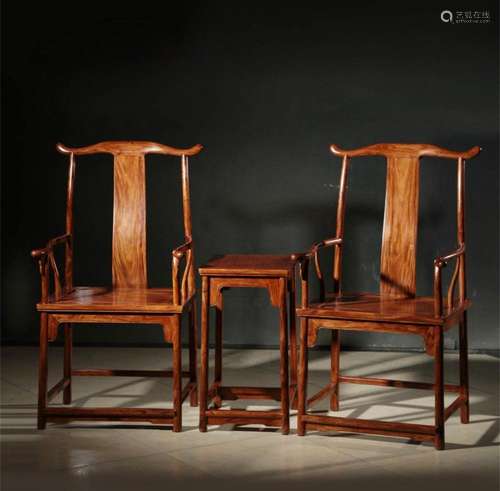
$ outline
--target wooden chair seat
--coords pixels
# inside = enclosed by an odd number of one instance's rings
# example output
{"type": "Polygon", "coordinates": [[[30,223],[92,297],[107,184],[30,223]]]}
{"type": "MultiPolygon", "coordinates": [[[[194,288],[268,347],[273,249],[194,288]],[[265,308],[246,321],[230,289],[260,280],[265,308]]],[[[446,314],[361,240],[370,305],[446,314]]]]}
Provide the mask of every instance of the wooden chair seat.
{"type": "Polygon", "coordinates": [[[51,295],[48,302],[41,302],[37,304],[38,311],[55,312],[116,312],[139,313],[181,313],[189,302],[189,298],[181,305],[173,304],[173,288],[123,288],[101,287],[77,287],[70,293],[65,295],[57,301],[51,295]]]}
{"type": "Polygon", "coordinates": [[[341,295],[327,294],[324,302],[310,302],[307,308],[297,308],[297,314],[301,317],[308,317],[338,319],[344,319],[352,321],[369,321],[420,324],[426,327],[430,324],[441,325],[454,318],[470,306],[468,299],[462,307],[450,309],[444,306],[442,316],[436,318],[434,307],[434,298],[430,296],[424,296],[412,298],[400,298],[384,295],[363,292],[361,293],[345,293],[341,295]]]}

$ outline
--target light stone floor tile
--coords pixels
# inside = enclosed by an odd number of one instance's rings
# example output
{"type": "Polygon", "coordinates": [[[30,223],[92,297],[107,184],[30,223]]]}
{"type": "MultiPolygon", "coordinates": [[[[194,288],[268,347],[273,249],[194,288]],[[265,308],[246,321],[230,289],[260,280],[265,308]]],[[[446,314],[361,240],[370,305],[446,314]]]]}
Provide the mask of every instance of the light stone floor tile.
{"type": "MultiPolygon", "coordinates": [[[[258,426],[236,427],[231,425],[213,426],[204,435],[198,431],[198,408],[183,407],[184,432],[176,434],[165,428],[144,424],[81,422],[48,426],[45,431],[36,431],[37,347],[6,347],[1,352],[1,482],[7,490],[41,488],[82,490],[141,489],[220,489],[282,489],[293,490],[335,487],[335,491],[362,487],[391,489],[468,489],[472,486],[494,490],[499,488],[499,359],[485,355],[470,356],[471,392],[471,425],[462,425],[456,414],[446,424],[447,451],[437,453],[431,445],[374,436],[310,432],[304,437],[295,436],[296,418],[291,419],[292,435],[284,436],[277,430],[258,426]]],[[[425,391],[342,384],[340,416],[432,423],[433,396],[425,391]]],[[[73,381],[74,404],[86,406],[112,406],[165,407],[171,403],[171,379],[80,377],[73,381]]],[[[342,372],[353,375],[432,381],[433,372],[432,359],[423,353],[344,352],[341,360],[342,372]]],[[[74,367],[162,369],[169,367],[171,356],[169,348],[74,348],[74,367]]],[[[224,350],[224,384],[278,386],[279,352],[275,350],[224,350]]],[[[328,382],[329,359],[327,351],[310,351],[309,396],[328,382]]],[[[54,384],[60,377],[62,369],[62,348],[50,348],[49,381],[54,384]]],[[[458,356],[446,353],[445,379],[453,383],[458,379],[458,356]]],[[[277,407],[277,403],[265,401],[230,401],[225,406],[258,409],[277,407]]],[[[329,402],[325,399],[314,410],[327,411],[329,402]]],[[[185,350],[182,356],[186,366],[188,358],[185,350]]]]}

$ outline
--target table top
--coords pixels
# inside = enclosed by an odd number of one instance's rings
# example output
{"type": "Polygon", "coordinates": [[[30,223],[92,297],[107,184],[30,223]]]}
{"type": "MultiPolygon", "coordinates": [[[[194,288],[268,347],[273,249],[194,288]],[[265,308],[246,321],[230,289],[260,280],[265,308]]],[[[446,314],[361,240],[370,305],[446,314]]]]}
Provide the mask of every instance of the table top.
{"type": "Polygon", "coordinates": [[[244,254],[240,255],[233,254],[217,256],[198,269],[201,276],[228,276],[281,277],[292,278],[295,262],[289,255],[248,255],[244,254]]]}

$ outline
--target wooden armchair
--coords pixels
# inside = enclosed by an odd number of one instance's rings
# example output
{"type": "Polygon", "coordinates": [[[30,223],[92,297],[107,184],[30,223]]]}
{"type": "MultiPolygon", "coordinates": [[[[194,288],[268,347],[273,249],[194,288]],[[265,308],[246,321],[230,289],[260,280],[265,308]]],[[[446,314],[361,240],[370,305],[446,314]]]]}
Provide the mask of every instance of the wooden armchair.
{"type": "Polygon", "coordinates": [[[110,141],[80,148],[69,148],[61,144],[57,145],[58,152],[69,155],[69,167],[66,215],[66,233],[49,241],[45,248],[32,251],[32,255],[38,262],[41,278],[41,299],[36,307],[41,314],[39,372],[38,429],[44,429],[47,421],[58,421],[70,419],[129,421],[144,421],[173,424],[173,431],[181,431],[182,423],[181,404],[189,394],[192,406],[197,405],[195,290],[195,282],[188,166],[188,157],[199,153],[203,146],[197,145],[188,149],[178,149],[151,142],[135,141],[125,142],[110,141]],[[112,257],[112,287],[81,287],[73,285],[73,201],[76,164],[75,157],[97,153],[113,154],[114,160],[114,203],[112,257]],[[165,341],[173,344],[173,370],[122,370],[102,369],[72,370],[72,323],[158,324],[162,327],[165,341]],[[181,157],[183,211],[185,243],[172,251],[172,288],[148,288],[146,261],[146,220],[145,155],[151,153],[181,157]],[[173,409],[137,408],[98,408],[48,407],[48,403],[63,390],[63,404],[71,404],[71,376],[134,376],[173,377],[173,409]],[[60,324],[64,326],[64,376],[55,386],[47,391],[47,358],[48,342],[56,340],[60,324]],[[182,372],[181,359],[181,317],[186,311],[189,316],[189,371],[182,372]],[[57,246],[65,246],[64,275],[59,271],[54,252],[57,246]],[[182,390],[181,377],[190,378],[188,383],[182,390]]]}
{"type": "Polygon", "coordinates": [[[297,311],[301,326],[298,390],[298,435],[304,435],[307,429],[331,430],[405,437],[421,441],[433,441],[436,449],[444,449],[444,423],[455,410],[460,409],[462,423],[469,423],[469,400],[467,346],[467,308],[471,305],[466,295],[464,213],[464,188],[465,160],[476,156],[480,150],[478,146],[464,152],[454,152],[430,145],[378,144],[354,150],[343,150],[335,145],[330,146],[332,153],[342,158],[342,165],[335,237],[314,244],[309,252],[291,256],[300,262],[301,276],[301,304],[297,311]],[[343,293],[341,278],[346,186],[350,157],[381,155],[387,158],[386,199],[382,243],[379,293],[343,293]],[[423,156],[457,159],[457,247],[455,251],[434,260],[434,296],[416,296],[416,246],[418,223],[419,181],[419,159],[423,156]],[[427,353],[435,358],[434,383],[413,382],[341,375],[339,363],[341,329],[410,334],[421,335],[425,343],[427,353]],[[314,415],[307,410],[324,397],[330,397],[330,410],[339,410],[339,383],[347,383],[434,390],[435,400],[435,425],[427,425],[314,415]],[[330,383],[307,400],[307,381],[308,347],[314,346],[320,327],[332,330],[330,383]],[[460,385],[443,384],[443,333],[457,324],[460,331],[460,385]],[[319,251],[326,247],[334,247],[333,272],[333,291],[326,294],[324,277],[320,266],[319,251]],[[318,302],[309,302],[308,266],[311,259],[320,284],[320,298],[318,302]],[[442,270],[454,258],[456,265],[444,300],[442,291],[442,270]],[[449,407],[444,408],[444,391],[456,392],[458,396],[449,407]],[[455,292],[458,281],[458,298],[455,292]]]}

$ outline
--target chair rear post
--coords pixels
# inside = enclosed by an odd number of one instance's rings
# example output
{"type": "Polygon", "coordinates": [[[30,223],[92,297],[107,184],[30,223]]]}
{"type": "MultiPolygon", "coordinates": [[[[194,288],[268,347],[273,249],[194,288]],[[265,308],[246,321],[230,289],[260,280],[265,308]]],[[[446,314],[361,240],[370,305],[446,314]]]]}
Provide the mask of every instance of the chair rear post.
{"type": "MultiPolygon", "coordinates": [[[[346,184],[347,184],[349,164],[349,159],[347,155],[344,155],[342,159],[342,165],[339,190],[339,195],[337,208],[336,227],[336,238],[343,238],[344,230],[345,204],[346,184]]],[[[342,243],[334,245],[333,279],[333,289],[334,293],[341,293],[342,258],[342,243]]]]}
{"type": "Polygon", "coordinates": [[[70,156],[68,176],[67,194],[66,213],[66,233],[69,237],[65,245],[65,292],[70,293],[73,289],[73,212],[74,190],[74,185],[76,166],[75,157],[73,152],[71,152],[70,156]]]}
{"type": "MultiPolygon", "coordinates": [[[[192,224],[191,209],[190,194],[189,171],[189,164],[187,155],[183,154],[181,158],[182,188],[183,216],[184,229],[185,241],[192,240],[192,224]]],[[[195,289],[195,271],[193,266],[194,262],[193,246],[191,246],[190,255],[191,266],[188,277],[188,294],[191,295],[195,289]]]]}
{"type": "MultiPolygon", "coordinates": [[[[457,164],[457,241],[459,247],[465,244],[465,160],[459,156],[457,164]]],[[[459,299],[461,303],[466,299],[466,285],[465,262],[465,252],[458,260],[457,264],[459,279],[459,299]]]]}

